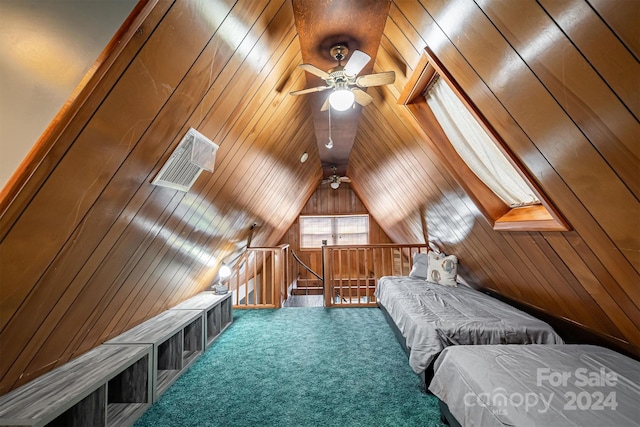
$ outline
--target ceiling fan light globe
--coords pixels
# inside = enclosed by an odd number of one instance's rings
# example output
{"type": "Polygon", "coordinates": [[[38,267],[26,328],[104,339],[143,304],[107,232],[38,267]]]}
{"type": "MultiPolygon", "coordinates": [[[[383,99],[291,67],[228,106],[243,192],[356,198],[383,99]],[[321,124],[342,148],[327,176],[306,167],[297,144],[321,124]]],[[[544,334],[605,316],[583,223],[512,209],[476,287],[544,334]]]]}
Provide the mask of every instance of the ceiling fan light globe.
{"type": "Polygon", "coordinates": [[[330,95],[329,100],[331,107],[338,111],[345,111],[353,105],[355,97],[351,91],[347,89],[339,89],[341,90],[336,90],[330,95]]]}
{"type": "Polygon", "coordinates": [[[340,186],[340,182],[338,181],[334,181],[330,183],[330,187],[335,190],[340,186]]]}

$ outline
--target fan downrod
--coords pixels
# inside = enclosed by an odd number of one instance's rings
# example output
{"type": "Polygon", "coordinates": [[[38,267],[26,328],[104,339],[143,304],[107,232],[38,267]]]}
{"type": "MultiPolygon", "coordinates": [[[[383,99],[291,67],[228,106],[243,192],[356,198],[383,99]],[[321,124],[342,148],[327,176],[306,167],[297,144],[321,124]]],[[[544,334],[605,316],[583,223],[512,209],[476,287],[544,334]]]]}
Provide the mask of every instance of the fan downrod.
{"type": "Polygon", "coordinates": [[[344,44],[337,44],[333,46],[332,46],[330,50],[330,56],[336,60],[340,64],[341,61],[345,59],[349,52],[349,51],[348,47],[344,44]]]}

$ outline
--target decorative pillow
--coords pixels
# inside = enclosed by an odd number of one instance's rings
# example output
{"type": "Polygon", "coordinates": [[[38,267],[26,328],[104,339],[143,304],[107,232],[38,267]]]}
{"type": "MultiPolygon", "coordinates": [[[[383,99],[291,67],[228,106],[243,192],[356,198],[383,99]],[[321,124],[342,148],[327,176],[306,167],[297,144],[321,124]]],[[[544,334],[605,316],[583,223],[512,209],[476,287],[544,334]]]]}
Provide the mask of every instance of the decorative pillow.
{"type": "Polygon", "coordinates": [[[428,275],[428,257],[426,253],[414,253],[413,258],[413,263],[412,268],[408,276],[423,279],[427,279],[428,275]]]}
{"type": "Polygon", "coordinates": [[[444,286],[449,286],[456,287],[457,285],[456,279],[457,275],[457,265],[458,261],[455,255],[444,256],[444,254],[437,254],[431,251],[428,254],[428,273],[427,280],[444,286]]]}

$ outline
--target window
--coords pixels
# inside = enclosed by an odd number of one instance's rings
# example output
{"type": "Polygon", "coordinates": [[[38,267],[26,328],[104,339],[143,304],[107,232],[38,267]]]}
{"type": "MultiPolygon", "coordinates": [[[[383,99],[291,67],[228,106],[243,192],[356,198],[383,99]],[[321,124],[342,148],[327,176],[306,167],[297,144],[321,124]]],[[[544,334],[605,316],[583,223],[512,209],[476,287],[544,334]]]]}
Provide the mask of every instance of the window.
{"type": "MultiPolygon", "coordinates": [[[[427,47],[397,102],[405,105],[426,137],[425,141],[479,209],[495,231],[569,231],[570,227],[523,166],[519,162],[487,119],[475,105],[429,48],[427,47]],[[482,149],[492,153],[483,157],[501,157],[508,166],[510,178],[505,178],[502,171],[496,173],[493,165],[480,167],[491,171],[492,178],[486,178],[466,155],[463,148],[458,147],[458,142],[467,140],[463,135],[466,131],[447,126],[447,122],[469,122],[458,117],[444,118],[443,109],[426,99],[424,94],[433,95],[432,86],[436,86],[437,98],[447,98],[446,102],[461,105],[467,114],[474,121],[474,140],[479,126],[490,145],[482,149]],[[506,184],[507,190],[503,191],[507,181],[518,181],[516,185],[506,184]],[[519,196],[512,195],[513,188],[519,188],[519,196]]],[[[481,90],[482,81],[478,80],[477,95],[480,101],[490,102],[491,92],[481,90]]],[[[500,112],[491,110],[497,123],[508,122],[512,118],[500,112]]],[[[471,73],[464,75],[466,83],[479,77],[471,73]]]]}
{"type": "Polygon", "coordinates": [[[329,245],[353,245],[368,244],[369,240],[369,219],[368,215],[340,215],[336,216],[299,216],[300,230],[300,249],[316,249],[321,247],[323,240],[329,245]]]}
{"type": "Polygon", "coordinates": [[[482,182],[511,207],[540,204],[538,198],[486,132],[448,85],[441,79],[436,77],[435,81],[424,95],[427,103],[436,117],[451,144],[459,155],[482,182]]]}

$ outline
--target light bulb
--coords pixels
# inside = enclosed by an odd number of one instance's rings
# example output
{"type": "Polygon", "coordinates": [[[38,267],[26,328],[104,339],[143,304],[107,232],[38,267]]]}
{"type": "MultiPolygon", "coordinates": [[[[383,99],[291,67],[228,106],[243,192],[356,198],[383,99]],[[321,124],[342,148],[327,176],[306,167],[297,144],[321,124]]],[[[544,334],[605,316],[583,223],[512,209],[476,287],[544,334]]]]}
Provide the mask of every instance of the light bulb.
{"type": "Polygon", "coordinates": [[[329,139],[327,143],[326,142],[325,147],[328,149],[332,149],[334,144],[333,143],[333,142],[330,136],[329,139]]]}
{"type": "Polygon", "coordinates": [[[355,97],[353,93],[349,90],[345,89],[336,90],[330,95],[329,100],[331,107],[338,111],[344,111],[350,108],[353,104],[355,97]]]}
{"type": "Polygon", "coordinates": [[[330,183],[330,187],[335,190],[340,186],[340,182],[338,181],[333,181],[330,183]]]}
{"type": "Polygon", "coordinates": [[[224,279],[230,276],[232,272],[231,271],[230,267],[223,263],[220,268],[219,271],[219,277],[222,279],[224,279]]]}

